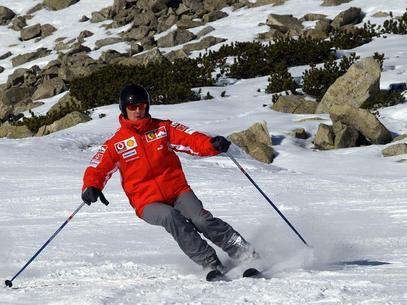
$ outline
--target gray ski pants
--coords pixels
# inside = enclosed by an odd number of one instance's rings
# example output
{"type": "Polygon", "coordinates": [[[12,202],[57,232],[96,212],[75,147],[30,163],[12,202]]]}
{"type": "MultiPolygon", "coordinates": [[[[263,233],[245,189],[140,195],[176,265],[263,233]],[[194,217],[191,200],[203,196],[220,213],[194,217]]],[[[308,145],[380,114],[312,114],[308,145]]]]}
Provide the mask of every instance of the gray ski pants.
{"type": "Polygon", "coordinates": [[[173,206],[163,203],[157,202],[147,205],[144,209],[142,219],[149,224],[163,226],[167,232],[171,234],[185,254],[192,259],[196,263],[204,266],[206,259],[212,255],[216,255],[215,250],[201,237],[200,233],[231,256],[238,250],[235,243],[236,239],[241,236],[230,225],[218,218],[213,217],[211,213],[203,208],[202,203],[192,191],[184,193],[177,198],[173,206]]]}

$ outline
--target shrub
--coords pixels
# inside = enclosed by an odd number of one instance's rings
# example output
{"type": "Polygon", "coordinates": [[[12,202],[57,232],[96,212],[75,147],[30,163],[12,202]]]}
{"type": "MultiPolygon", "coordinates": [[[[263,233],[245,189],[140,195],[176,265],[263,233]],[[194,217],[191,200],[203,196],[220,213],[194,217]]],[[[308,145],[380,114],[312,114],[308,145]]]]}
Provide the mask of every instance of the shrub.
{"type": "Polygon", "coordinates": [[[395,34],[399,34],[406,35],[407,33],[407,10],[401,17],[400,19],[395,19],[391,13],[390,17],[390,19],[385,21],[383,25],[382,33],[395,34]]]}
{"type": "Polygon", "coordinates": [[[276,93],[284,91],[288,91],[295,92],[296,86],[296,85],[293,78],[289,72],[287,67],[284,63],[280,63],[275,65],[275,72],[271,74],[271,75],[268,79],[268,85],[266,88],[265,92],[268,93],[276,93]]]}
{"type": "Polygon", "coordinates": [[[376,110],[383,107],[387,107],[396,105],[405,102],[405,99],[401,92],[392,92],[385,90],[381,90],[374,99],[371,100],[364,104],[363,108],[365,109],[369,109],[376,110]]]}
{"type": "Polygon", "coordinates": [[[346,73],[346,72],[353,63],[360,58],[353,53],[348,57],[343,57],[339,63],[332,59],[325,62],[322,68],[318,68],[314,65],[311,65],[311,68],[303,73],[303,91],[308,94],[315,97],[319,102],[330,86],[334,83],[337,78],[346,73]]]}

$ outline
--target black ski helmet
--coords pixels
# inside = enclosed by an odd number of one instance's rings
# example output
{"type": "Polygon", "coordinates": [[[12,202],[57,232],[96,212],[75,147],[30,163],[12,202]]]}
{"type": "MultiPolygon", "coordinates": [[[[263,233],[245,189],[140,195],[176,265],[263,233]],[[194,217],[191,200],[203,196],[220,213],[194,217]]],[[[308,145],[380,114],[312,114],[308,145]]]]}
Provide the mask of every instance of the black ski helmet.
{"type": "Polygon", "coordinates": [[[127,104],[137,104],[147,102],[146,115],[149,113],[150,100],[150,96],[146,89],[140,85],[134,84],[128,84],[121,89],[119,100],[119,108],[124,117],[127,119],[127,117],[126,108],[127,104]]]}

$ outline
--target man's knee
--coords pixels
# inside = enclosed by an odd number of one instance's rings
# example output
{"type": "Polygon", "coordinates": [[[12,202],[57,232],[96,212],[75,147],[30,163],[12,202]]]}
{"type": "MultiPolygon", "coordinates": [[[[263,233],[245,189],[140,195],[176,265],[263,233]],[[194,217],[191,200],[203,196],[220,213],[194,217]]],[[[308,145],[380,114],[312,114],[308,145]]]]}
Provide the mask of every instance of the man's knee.
{"type": "Polygon", "coordinates": [[[147,205],[144,209],[142,217],[142,219],[151,224],[156,225],[164,226],[169,223],[168,222],[177,217],[178,212],[171,206],[165,204],[157,203],[152,203],[154,204],[147,205]]]}
{"type": "Polygon", "coordinates": [[[198,230],[202,232],[205,228],[207,228],[214,219],[213,216],[208,210],[202,209],[195,217],[191,219],[191,222],[196,226],[198,230]]]}

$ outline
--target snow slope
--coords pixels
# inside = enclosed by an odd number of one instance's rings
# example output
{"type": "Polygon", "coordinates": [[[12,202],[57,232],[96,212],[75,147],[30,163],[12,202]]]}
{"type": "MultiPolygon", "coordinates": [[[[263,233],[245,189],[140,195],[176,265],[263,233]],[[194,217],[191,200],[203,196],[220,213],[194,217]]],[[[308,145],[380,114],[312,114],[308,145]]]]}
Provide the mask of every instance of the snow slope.
{"type": "MultiPolygon", "coordinates": [[[[271,97],[256,89],[266,87],[267,77],[239,81],[224,88],[202,88],[202,92],[210,91],[216,99],[175,105],[150,107],[153,116],[182,122],[195,129],[209,133],[227,135],[262,120],[267,122],[278,156],[270,166],[253,160],[236,147],[231,147],[231,152],[313,248],[307,249],[226,155],[203,159],[180,154],[189,183],[208,209],[231,224],[254,244],[261,256],[261,265],[271,280],[237,279],[231,282],[207,283],[201,268],[188,259],[164,230],[147,224],[136,217],[122,191],[117,173],[108,184],[104,192],[111,203],[107,208],[99,203],[84,207],[50,245],[14,282],[15,289],[0,288],[0,304],[73,304],[293,304],[407,304],[407,200],[406,163],[397,162],[407,156],[385,158],[381,156],[382,145],[322,152],[313,150],[311,140],[291,139],[286,133],[297,127],[303,127],[313,135],[321,121],[299,122],[303,118],[318,117],[329,123],[328,115],[292,115],[274,112],[263,104],[270,104],[271,97]],[[228,97],[219,97],[225,89],[228,97]]],[[[0,279],[10,279],[79,205],[82,173],[99,145],[117,129],[118,106],[112,105],[97,109],[93,114],[94,120],[45,137],[20,140],[0,139],[0,279]],[[99,120],[98,113],[103,113],[107,116],[99,120]]],[[[274,8],[270,6],[240,12],[241,18],[227,24],[226,19],[218,22],[218,29],[238,40],[241,33],[223,29],[228,26],[251,21],[262,10],[279,13],[289,12],[300,17],[307,11],[322,12],[331,15],[351,5],[363,7],[365,11],[387,10],[404,11],[407,1],[368,1],[356,0],[335,8],[319,8],[320,1],[304,1],[289,0],[286,5],[274,8]]],[[[382,88],[393,82],[406,81],[405,36],[375,41],[356,50],[364,56],[385,50],[386,54],[385,66],[396,68],[383,72],[382,88]]],[[[382,123],[396,134],[407,133],[407,104],[387,108],[380,111],[382,123]]],[[[0,3],[24,11],[37,1],[1,1],[0,3]]],[[[222,260],[229,262],[224,253],[217,249],[222,260]]],[[[98,5],[104,7],[109,1],[97,1],[98,5]]]]}

